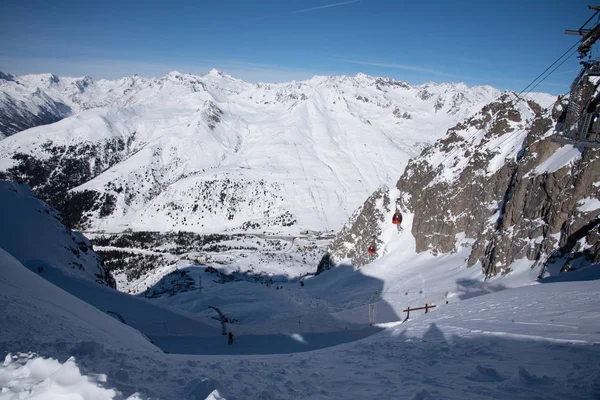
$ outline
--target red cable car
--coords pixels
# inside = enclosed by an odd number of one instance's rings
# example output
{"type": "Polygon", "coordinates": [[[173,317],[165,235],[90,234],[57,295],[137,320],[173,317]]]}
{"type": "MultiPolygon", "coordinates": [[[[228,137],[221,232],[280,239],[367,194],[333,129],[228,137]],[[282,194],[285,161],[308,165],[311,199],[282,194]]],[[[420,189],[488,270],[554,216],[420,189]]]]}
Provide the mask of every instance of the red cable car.
{"type": "Polygon", "coordinates": [[[395,225],[400,225],[402,221],[402,214],[398,211],[396,211],[392,218],[392,223],[395,225]]]}
{"type": "Polygon", "coordinates": [[[374,245],[370,245],[368,249],[368,253],[372,255],[373,254],[375,254],[376,249],[374,245]]]}

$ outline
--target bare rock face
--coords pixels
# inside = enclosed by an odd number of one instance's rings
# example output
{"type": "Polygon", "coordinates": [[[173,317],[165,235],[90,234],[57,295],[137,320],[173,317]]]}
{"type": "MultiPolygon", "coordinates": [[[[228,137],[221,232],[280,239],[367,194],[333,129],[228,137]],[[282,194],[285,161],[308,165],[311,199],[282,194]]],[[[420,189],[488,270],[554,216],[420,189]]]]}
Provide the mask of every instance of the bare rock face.
{"type": "MultiPolygon", "coordinates": [[[[501,272],[506,272],[506,267],[518,259],[526,258],[530,260],[545,261],[548,255],[560,246],[571,240],[572,235],[590,222],[597,215],[599,210],[581,211],[578,204],[586,199],[599,199],[600,193],[594,183],[600,179],[600,155],[599,151],[583,150],[573,165],[566,165],[554,171],[546,171],[540,175],[534,173],[540,165],[539,154],[547,153],[558,145],[547,140],[532,144],[529,153],[517,167],[513,178],[507,192],[503,213],[499,216],[497,227],[494,233],[483,237],[487,244],[484,256],[480,259],[485,272],[492,275],[501,272]]],[[[471,256],[470,265],[476,261],[471,256]]]]}
{"type": "MultiPolygon", "coordinates": [[[[561,99],[547,110],[531,100],[515,102],[512,96],[505,94],[497,100],[487,105],[478,113],[449,130],[447,136],[424,150],[418,158],[411,160],[397,183],[399,207],[413,214],[411,232],[415,239],[417,252],[429,251],[435,254],[456,252],[459,245],[472,247],[466,266],[479,264],[486,276],[508,272],[515,260],[530,259],[532,266],[558,262],[569,263],[582,257],[589,262],[598,262],[600,255],[599,233],[600,215],[600,149],[580,148],[553,142],[549,138],[558,115],[565,106],[561,99]]],[[[335,239],[329,249],[330,263],[335,264],[345,260],[360,268],[382,254],[381,226],[383,215],[392,212],[393,201],[385,190],[379,190],[370,197],[335,239]],[[378,247],[378,253],[370,256],[365,249],[373,243],[378,247]]]]}
{"type": "Polygon", "coordinates": [[[363,266],[375,260],[378,256],[378,250],[384,242],[380,238],[382,232],[381,227],[385,219],[385,215],[391,212],[391,201],[388,190],[382,188],[371,195],[365,202],[362,207],[353,214],[349,222],[345,225],[329,247],[327,254],[324,255],[317,269],[317,274],[324,272],[339,263],[348,260],[353,265],[357,267],[363,266]],[[369,254],[368,249],[371,245],[375,247],[375,254],[369,254]]]}
{"type": "Polygon", "coordinates": [[[203,116],[207,123],[208,127],[212,130],[214,130],[217,124],[221,122],[221,117],[223,112],[214,102],[207,100],[204,105],[203,116]]]}

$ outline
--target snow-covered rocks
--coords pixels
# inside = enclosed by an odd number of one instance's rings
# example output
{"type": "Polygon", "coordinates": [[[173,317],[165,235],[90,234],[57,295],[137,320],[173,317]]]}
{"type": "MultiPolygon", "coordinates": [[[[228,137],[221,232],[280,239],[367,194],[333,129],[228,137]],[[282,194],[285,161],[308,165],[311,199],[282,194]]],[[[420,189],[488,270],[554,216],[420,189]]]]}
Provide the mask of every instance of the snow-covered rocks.
{"type": "Polygon", "coordinates": [[[430,252],[435,255],[454,253],[465,247],[471,249],[463,267],[469,267],[478,264],[487,276],[508,272],[521,260],[526,260],[530,267],[541,266],[550,258],[552,274],[557,274],[561,268],[578,268],[600,261],[600,249],[596,238],[600,221],[596,205],[600,198],[600,156],[598,151],[554,143],[548,137],[553,131],[553,105],[550,96],[536,95],[532,99],[517,101],[508,93],[485,106],[477,113],[448,130],[448,134],[410,161],[394,190],[377,190],[348,222],[329,248],[330,266],[348,259],[354,266],[363,266],[386,254],[399,241],[390,232],[392,215],[397,209],[404,214],[403,233],[414,236],[414,249],[418,252],[430,252]],[[376,254],[369,254],[366,249],[373,244],[377,249],[376,254]]]}
{"type": "MultiPolygon", "coordinates": [[[[29,398],[33,399],[56,400],[68,398],[87,400],[103,400],[123,398],[119,392],[113,389],[107,389],[103,387],[106,383],[107,377],[103,374],[88,376],[82,374],[73,357],[62,363],[52,358],[44,358],[31,353],[27,354],[21,353],[15,355],[8,353],[0,367],[0,399],[4,400],[21,399],[29,398]]],[[[127,400],[140,400],[139,395],[135,394],[127,397],[127,400]]]]}

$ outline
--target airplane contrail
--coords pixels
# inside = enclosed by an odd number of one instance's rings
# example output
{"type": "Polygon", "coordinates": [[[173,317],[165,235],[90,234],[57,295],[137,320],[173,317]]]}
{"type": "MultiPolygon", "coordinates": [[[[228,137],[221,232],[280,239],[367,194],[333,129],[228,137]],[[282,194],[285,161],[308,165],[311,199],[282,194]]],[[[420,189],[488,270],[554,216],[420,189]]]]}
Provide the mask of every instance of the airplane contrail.
{"type": "Polygon", "coordinates": [[[272,14],[250,19],[249,21],[256,21],[278,16],[289,15],[297,14],[324,9],[328,8],[341,6],[359,2],[363,0],[349,0],[346,1],[318,6],[303,9],[272,14]]]}
{"type": "Polygon", "coordinates": [[[288,12],[291,14],[299,13],[318,10],[333,7],[345,5],[362,1],[363,0],[350,0],[348,1],[347,1],[336,3],[320,6],[312,7],[300,10],[288,12]]]}

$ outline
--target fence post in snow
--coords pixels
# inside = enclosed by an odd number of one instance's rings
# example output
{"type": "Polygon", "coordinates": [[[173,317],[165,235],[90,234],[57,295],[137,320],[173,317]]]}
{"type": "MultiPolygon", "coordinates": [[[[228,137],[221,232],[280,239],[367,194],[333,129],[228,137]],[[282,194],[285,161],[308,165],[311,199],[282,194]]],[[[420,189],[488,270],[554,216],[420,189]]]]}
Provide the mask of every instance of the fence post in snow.
{"type": "Polygon", "coordinates": [[[369,308],[369,324],[370,326],[374,325],[375,321],[375,317],[376,305],[378,298],[379,293],[377,289],[373,294],[370,301],[369,308]]]}

